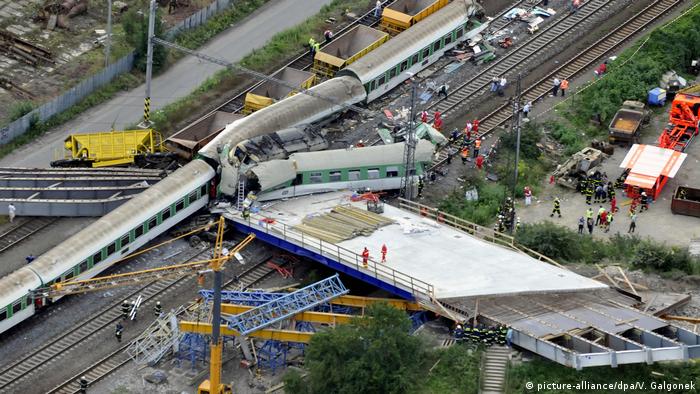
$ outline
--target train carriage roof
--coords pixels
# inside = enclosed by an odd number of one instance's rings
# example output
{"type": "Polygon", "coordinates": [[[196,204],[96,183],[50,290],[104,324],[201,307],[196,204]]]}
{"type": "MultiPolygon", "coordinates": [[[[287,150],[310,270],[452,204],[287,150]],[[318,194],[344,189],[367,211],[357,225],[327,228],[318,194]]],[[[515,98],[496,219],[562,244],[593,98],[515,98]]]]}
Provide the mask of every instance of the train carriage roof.
{"type": "Polygon", "coordinates": [[[0,286],[0,308],[3,308],[20,298],[27,295],[30,290],[38,288],[42,286],[41,280],[38,275],[34,273],[31,269],[25,266],[3,277],[0,286]]]}
{"type": "Polygon", "coordinates": [[[474,15],[480,8],[474,1],[454,1],[430,16],[404,31],[397,36],[345,68],[339,71],[337,76],[352,75],[361,80],[363,84],[376,78],[409,57],[430,45],[438,38],[443,36],[454,30],[458,25],[466,23],[470,15],[474,15]]]}

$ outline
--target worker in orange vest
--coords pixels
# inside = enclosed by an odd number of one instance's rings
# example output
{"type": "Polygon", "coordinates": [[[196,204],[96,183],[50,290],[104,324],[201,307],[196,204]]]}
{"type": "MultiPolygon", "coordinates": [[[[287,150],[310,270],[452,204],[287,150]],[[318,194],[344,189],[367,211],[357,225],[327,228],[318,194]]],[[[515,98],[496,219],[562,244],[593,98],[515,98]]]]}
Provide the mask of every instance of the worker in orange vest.
{"type": "Polygon", "coordinates": [[[365,247],[362,253],[363,265],[366,269],[368,267],[369,251],[367,247],[365,247]]]}
{"type": "Polygon", "coordinates": [[[382,255],[381,261],[382,263],[386,263],[386,255],[388,250],[385,244],[384,243],[381,249],[381,257],[382,255]]]}
{"type": "Polygon", "coordinates": [[[474,157],[476,158],[479,154],[479,152],[481,144],[481,140],[480,138],[476,138],[474,148],[474,157]]]}
{"type": "Polygon", "coordinates": [[[460,153],[462,160],[463,165],[465,165],[467,164],[467,160],[469,156],[469,151],[468,147],[464,146],[461,151],[460,153]]]}
{"type": "Polygon", "coordinates": [[[565,92],[568,88],[569,86],[569,82],[567,79],[563,79],[560,83],[560,87],[559,88],[561,92],[561,96],[563,97],[565,96],[565,92]]]}

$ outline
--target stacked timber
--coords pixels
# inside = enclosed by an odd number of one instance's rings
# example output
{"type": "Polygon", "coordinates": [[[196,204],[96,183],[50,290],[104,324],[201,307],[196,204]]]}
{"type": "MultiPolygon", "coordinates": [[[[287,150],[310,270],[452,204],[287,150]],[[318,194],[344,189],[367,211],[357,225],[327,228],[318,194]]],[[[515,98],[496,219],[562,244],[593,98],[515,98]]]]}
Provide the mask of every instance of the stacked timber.
{"type": "Polygon", "coordinates": [[[393,223],[394,221],[383,216],[348,205],[341,205],[332,209],[330,213],[304,218],[301,224],[294,226],[297,230],[327,242],[336,243],[359,236],[367,236],[371,234],[379,228],[393,223]]]}

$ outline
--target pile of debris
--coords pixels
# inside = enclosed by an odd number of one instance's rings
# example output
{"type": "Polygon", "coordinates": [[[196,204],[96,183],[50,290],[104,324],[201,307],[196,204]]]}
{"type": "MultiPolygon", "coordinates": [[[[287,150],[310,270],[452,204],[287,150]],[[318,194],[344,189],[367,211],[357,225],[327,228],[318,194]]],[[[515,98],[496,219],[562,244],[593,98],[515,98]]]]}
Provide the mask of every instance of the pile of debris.
{"type": "Polygon", "coordinates": [[[54,63],[53,56],[50,51],[35,44],[29,42],[21,38],[10,32],[4,30],[0,30],[0,51],[7,56],[26,63],[32,66],[36,66],[40,63],[54,63]]]}
{"type": "Polygon", "coordinates": [[[46,29],[53,30],[57,27],[66,29],[70,29],[70,24],[68,23],[68,19],[87,12],[88,8],[89,0],[46,0],[43,5],[39,9],[34,19],[36,22],[41,21],[46,21],[47,23],[46,29]]]}

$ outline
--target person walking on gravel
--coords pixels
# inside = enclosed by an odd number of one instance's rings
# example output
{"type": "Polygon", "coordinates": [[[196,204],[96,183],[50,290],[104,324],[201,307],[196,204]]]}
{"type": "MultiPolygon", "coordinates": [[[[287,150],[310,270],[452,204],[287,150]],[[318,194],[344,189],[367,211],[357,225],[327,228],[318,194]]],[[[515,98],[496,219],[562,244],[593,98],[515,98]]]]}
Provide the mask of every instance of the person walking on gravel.
{"type": "Polygon", "coordinates": [[[15,204],[10,203],[8,206],[8,210],[9,222],[12,224],[16,216],[16,207],[13,205],[15,204]]]}
{"type": "Polygon", "coordinates": [[[557,77],[554,77],[553,82],[551,96],[556,98],[561,82],[557,77]]]}

